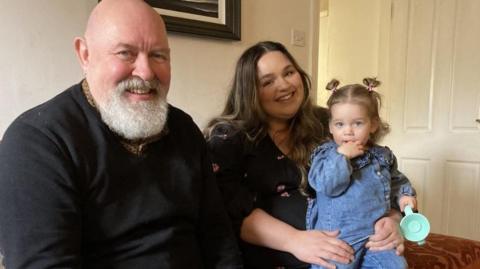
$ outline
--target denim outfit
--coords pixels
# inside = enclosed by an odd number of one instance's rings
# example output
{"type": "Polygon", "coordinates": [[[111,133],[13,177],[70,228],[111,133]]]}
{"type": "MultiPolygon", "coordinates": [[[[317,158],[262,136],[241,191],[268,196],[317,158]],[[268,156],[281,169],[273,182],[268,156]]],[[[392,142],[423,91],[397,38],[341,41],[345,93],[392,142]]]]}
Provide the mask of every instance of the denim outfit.
{"type": "MultiPolygon", "coordinates": [[[[370,235],[374,235],[374,225],[376,221],[387,214],[392,206],[398,209],[398,199],[404,195],[414,196],[415,192],[408,180],[402,173],[398,171],[396,159],[390,149],[376,145],[372,146],[362,155],[350,160],[336,151],[338,147],[334,141],[329,141],[318,147],[312,155],[312,164],[308,177],[310,185],[316,192],[316,199],[310,200],[307,212],[307,229],[328,230],[326,231],[341,230],[338,238],[350,244],[355,249],[355,260],[348,265],[335,263],[338,268],[406,268],[406,262],[404,257],[395,255],[395,250],[375,252],[368,250],[364,247],[370,235]]],[[[314,264],[312,268],[323,268],[314,264]]]]}

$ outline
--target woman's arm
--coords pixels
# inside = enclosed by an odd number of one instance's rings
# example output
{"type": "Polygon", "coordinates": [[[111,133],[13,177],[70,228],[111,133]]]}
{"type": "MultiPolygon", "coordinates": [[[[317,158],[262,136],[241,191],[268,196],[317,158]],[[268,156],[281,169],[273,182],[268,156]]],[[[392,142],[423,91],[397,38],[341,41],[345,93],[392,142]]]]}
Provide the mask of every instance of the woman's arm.
{"type": "Polygon", "coordinates": [[[316,264],[330,268],[336,268],[333,264],[328,263],[326,260],[331,260],[342,263],[349,263],[353,258],[353,249],[347,244],[341,240],[337,239],[338,231],[332,232],[325,232],[314,230],[305,231],[297,229],[271,216],[263,210],[257,208],[252,211],[250,215],[245,218],[241,226],[240,236],[243,240],[252,244],[258,245],[290,253],[300,260],[309,263],[316,264]]]}

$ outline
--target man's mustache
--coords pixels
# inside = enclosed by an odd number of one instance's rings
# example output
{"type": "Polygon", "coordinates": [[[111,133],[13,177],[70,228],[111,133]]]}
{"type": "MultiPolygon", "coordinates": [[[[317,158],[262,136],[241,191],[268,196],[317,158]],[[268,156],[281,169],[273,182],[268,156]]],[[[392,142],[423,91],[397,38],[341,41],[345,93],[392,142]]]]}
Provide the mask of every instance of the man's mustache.
{"type": "Polygon", "coordinates": [[[156,79],[149,81],[144,80],[138,77],[131,77],[120,82],[117,86],[117,91],[120,92],[126,91],[130,91],[134,90],[136,94],[137,93],[148,93],[153,90],[153,91],[157,92],[159,87],[160,87],[160,80],[156,79]]]}

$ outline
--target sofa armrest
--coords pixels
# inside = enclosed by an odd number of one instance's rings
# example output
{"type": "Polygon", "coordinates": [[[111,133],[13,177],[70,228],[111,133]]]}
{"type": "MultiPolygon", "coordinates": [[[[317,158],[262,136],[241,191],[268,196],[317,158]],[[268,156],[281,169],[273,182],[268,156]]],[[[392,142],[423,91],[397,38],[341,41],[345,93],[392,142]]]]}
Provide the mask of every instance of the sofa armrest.
{"type": "Polygon", "coordinates": [[[406,241],[405,257],[410,269],[431,268],[446,268],[450,269],[465,268],[480,268],[475,266],[480,265],[480,241],[477,241],[451,236],[433,233],[428,236],[424,245],[419,246],[415,243],[406,241]]]}

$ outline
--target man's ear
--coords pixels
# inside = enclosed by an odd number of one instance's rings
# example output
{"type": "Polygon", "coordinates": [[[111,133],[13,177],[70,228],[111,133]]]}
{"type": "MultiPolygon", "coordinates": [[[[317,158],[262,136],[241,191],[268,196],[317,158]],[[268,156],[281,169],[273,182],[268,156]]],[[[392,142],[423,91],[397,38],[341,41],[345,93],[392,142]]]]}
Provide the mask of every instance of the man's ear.
{"type": "Polygon", "coordinates": [[[87,44],[85,39],[81,37],[76,37],[74,40],[74,46],[77,57],[84,72],[85,73],[86,73],[88,64],[89,62],[89,54],[87,44]]]}

